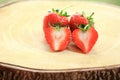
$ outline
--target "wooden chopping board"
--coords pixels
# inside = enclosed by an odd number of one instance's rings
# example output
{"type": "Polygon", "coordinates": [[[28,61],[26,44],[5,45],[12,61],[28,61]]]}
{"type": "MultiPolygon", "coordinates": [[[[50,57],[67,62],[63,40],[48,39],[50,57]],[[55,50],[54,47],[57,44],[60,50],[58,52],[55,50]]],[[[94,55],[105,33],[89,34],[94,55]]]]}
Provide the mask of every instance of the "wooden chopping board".
{"type": "Polygon", "coordinates": [[[119,65],[120,63],[120,12],[120,8],[116,6],[107,4],[91,2],[79,1],[80,2],[72,1],[24,1],[17,3],[4,7],[0,8],[0,62],[8,63],[10,64],[19,65],[25,67],[41,69],[65,69],[82,68],[99,67],[115,65],[119,65]],[[95,13],[94,17],[95,23],[95,27],[98,32],[99,36],[98,40],[91,52],[87,54],[82,54],[79,49],[78,49],[71,44],[70,44],[66,50],[59,52],[52,52],[49,47],[45,41],[43,31],[43,19],[45,15],[47,15],[48,11],[52,9],[53,8],[63,9],[68,6],[72,6],[71,8],[67,9],[68,13],[71,15],[77,12],[80,12],[85,11],[87,15],[91,14],[93,12],[95,13]]]}

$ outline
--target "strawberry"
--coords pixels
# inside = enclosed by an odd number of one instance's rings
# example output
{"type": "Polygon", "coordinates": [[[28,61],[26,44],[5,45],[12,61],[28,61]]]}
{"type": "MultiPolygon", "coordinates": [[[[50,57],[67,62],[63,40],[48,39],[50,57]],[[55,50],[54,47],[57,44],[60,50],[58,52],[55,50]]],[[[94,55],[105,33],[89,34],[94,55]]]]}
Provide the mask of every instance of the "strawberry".
{"type": "Polygon", "coordinates": [[[87,53],[92,49],[96,42],[98,38],[98,34],[94,27],[93,17],[92,19],[93,14],[88,17],[87,18],[83,15],[73,15],[71,18],[71,22],[73,22],[69,24],[72,24],[70,26],[73,31],[72,33],[72,37],[73,41],[76,45],[76,46],[80,48],[83,53],[87,53]]]}
{"type": "Polygon", "coordinates": [[[78,28],[77,27],[76,25],[82,25],[80,24],[87,25],[89,23],[88,19],[82,15],[74,14],[76,15],[74,15],[70,18],[70,22],[69,23],[71,31],[75,31],[73,30],[78,28]]]}
{"type": "Polygon", "coordinates": [[[53,51],[61,51],[65,49],[68,45],[70,41],[70,39],[71,35],[70,37],[71,33],[69,27],[61,27],[59,30],[54,27],[51,27],[46,29],[46,31],[45,35],[46,33],[45,37],[48,43],[53,51]]]}
{"type": "Polygon", "coordinates": [[[67,48],[68,45],[70,41],[71,33],[69,26],[69,22],[67,16],[68,18],[67,12],[60,11],[60,12],[57,10],[53,9],[53,12],[48,14],[49,15],[45,16],[43,24],[43,28],[45,36],[45,38],[48,43],[50,47],[53,51],[61,51],[67,48]]]}
{"type": "Polygon", "coordinates": [[[58,9],[54,10],[56,9],[52,9],[52,13],[50,13],[44,17],[43,28],[45,33],[45,29],[49,27],[49,25],[56,25],[60,24],[60,27],[65,26],[67,26],[69,23],[68,18],[66,18],[70,16],[66,13],[68,12],[63,12],[63,10],[59,11],[58,9]]]}

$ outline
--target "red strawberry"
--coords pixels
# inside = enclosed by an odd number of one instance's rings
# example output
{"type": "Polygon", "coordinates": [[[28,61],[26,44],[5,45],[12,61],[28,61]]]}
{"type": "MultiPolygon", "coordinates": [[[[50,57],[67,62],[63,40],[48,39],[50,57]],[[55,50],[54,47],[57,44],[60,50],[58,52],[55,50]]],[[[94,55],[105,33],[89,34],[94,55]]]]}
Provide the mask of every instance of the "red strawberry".
{"type": "MultiPolygon", "coordinates": [[[[78,19],[74,19],[71,21],[75,23],[70,23],[74,25],[75,26],[71,26],[69,27],[74,27],[78,29],[74,29],[72,33],[72,37],[73,41],[76,45],[76,46],[80,48],[83,53],[87,53],[92,49],[98,38],[98,34],[94,27],[93,28],[94,24],[92,16],[93,14],[91,16],[87,17],[87,20],[86,17],[82,16],[81,17],[77,17],[78,19]],[[83,22],[88,22],[86,24],[83,22]],[[78,22],[80,23],[77,23],[78,22]]],[[[75,18],[77,18],[75,17],[77,16],[72,16],[75,18]]]]}
{"type": "Polygon", "coordinates": [[[82,24],[87,25],[89,22],[87,18],[86,18],[82,15],[74,14],[76,15],[73,15],[70,19],[70,25],[69,23],[71,31],[74,31],[72,30],[77,29],[77,26],[75,25],[81,25],[82,24]]]}
{"type": "Polygon", "coordinates": [[[46,31],[45,35],[46,33],[45,37],[48,43],[53,51],[60,51],[66,49],[66,48],[68,45],[70,41],[71,33],[69,27],[62,27],[59,29],[54,28],[56,27],[50,27],[46,29],[46,31]]]}
{"type": "Polygon", "coordinates": [[[44,17],[43,28],[45,32],[45,29],[49,27],[49,25],[58,25],[59,23],[60,27],[64,26],[68,26],[69,22],[67,16],[68,18],[67,12],[62,13],[64,12],[62,11],[59,12],[59,10],[52,9],[53,12],[48,14],[48,15],[44,17]]]}
{"type": "Polygon", "coordinates": [[[54,10],[53,8],[53,13],[49,13],[46,17],[45,15],[43,26],[45,36],[46,40],[48,43],[50,47],[53,51],[60,51],[65,49],[65,47],[66,49],[70,41],[71,33],[71,32],[68,26],[69,24],[67,16],[68,16],[66,12],[63,13],[63,11],[59,12],[58,10],[54,10]]]}

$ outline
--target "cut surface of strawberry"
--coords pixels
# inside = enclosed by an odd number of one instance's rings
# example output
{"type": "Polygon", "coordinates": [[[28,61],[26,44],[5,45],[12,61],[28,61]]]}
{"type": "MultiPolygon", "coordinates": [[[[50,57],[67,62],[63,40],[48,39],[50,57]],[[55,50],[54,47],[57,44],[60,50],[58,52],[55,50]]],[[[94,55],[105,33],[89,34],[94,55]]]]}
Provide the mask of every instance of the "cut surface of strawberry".
{"type": "Polygon", "coordinates": [[[93,28],[91,28],[86,32],[80,31],[82,30],[77,29],[72,32],[72,37],[73,41],[76,45],[76,46],[80,48],[82,52],[87,53],[91,50],[96,42],[97,38],[98,38],[98,34],[96,30],[92,27],[93,28]]]}
{"type": "Polygon", "coordinates": [[[70,41],[71,34],[70,29],[66,27],[62,28],[61,27],[58,31],[56,28],[52,27],[46,29],[46,33],[45,37],[48,43],[53,51],[61,51],[67,48],[68,45],[70,41]]]}

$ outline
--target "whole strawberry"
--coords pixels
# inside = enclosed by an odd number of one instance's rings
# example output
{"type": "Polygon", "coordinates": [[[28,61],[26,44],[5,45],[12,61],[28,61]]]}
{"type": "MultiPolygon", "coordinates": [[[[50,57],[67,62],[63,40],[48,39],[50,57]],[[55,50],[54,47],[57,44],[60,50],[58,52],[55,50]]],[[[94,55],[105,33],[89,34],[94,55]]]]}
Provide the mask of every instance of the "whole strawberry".
{"type": "Polygon", "coordinates": [[[71,16],[69,24],[70,26],[71,31],[75,31],[73,30],[79,28],[77,26],[82,24],[83,25],[87,25],[89,22],[87,18],[82,15],[78,14],[73,15],[71,16]]]}
{"type": "Polygon", "coordinates": [[[73,15],[70,20],[70,27],[72,31],[72,37],[73,41],[77,47],[81,48],[80,49],[83,53],[87,53],[92,49],[96,42],[98,38],[98,34],[94,27],[94,22],[92,17],[94,13],[93,12],[90,16],[86,17],[85,14],[80,15],[80,14],[73,15]]]}
{"type": "Polygon", "coordinates": [[[69,22],[67,16],[68,18],[67,12],[62,11],[64,10],[59,11],[57,8],[57,10],[53,9],[51,10],[53,11],[44,17],[43,28],[45,36],[46,41],[47,41],[50,47],[53,51],[60,51],[66,49],[70,41],[71,33],[69,26],[69,22]]]}

